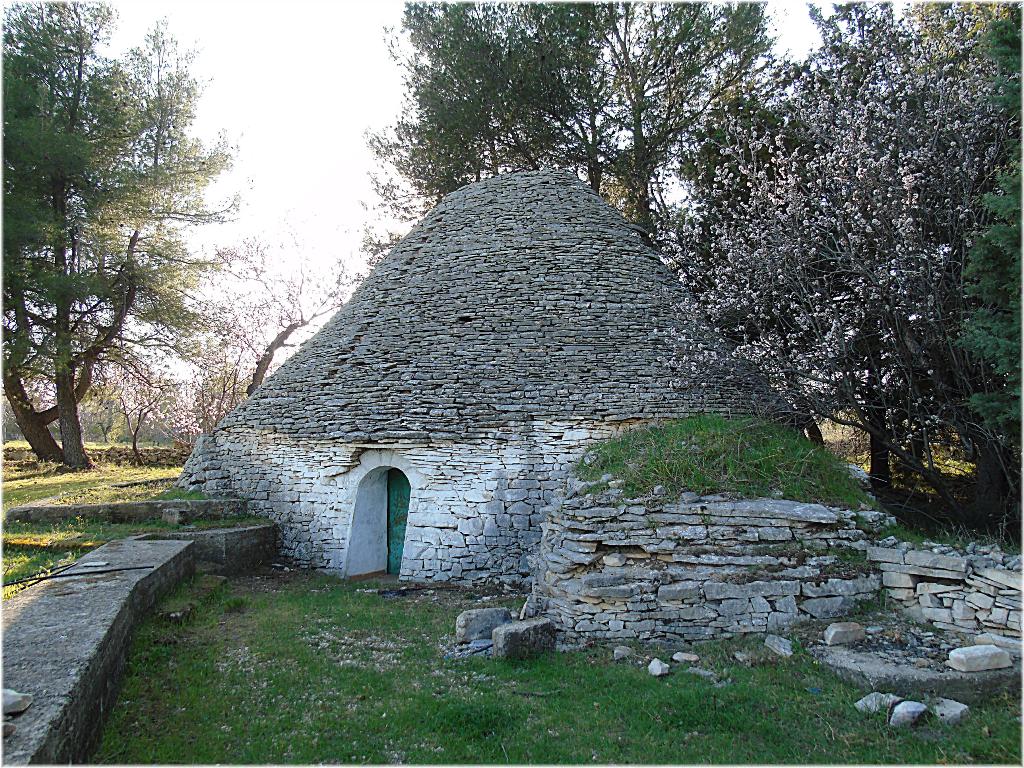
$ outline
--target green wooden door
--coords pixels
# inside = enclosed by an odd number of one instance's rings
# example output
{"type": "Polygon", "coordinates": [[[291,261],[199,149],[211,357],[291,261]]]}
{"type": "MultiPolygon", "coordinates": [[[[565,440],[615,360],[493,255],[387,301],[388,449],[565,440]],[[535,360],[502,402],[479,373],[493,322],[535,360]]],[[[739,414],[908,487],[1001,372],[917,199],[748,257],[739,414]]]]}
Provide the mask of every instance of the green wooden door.
{"type": "Polygon", "coordinates": [[[410,496],[410,487],[409,480],[399,469],[389,469],[388,474],[387,545],[388,549],[387,572],[396,575],[400,572],[410,496]]]}

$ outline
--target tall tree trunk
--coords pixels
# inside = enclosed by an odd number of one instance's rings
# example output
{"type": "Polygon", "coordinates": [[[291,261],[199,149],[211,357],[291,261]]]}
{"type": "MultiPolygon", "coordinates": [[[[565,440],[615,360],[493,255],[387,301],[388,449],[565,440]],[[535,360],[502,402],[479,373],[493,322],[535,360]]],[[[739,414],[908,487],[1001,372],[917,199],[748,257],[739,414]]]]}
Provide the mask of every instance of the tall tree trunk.
{"type": "MultiPolygon", "coordinates": [[[[47,426],[58,420],[58,408],[54,406],[37,412],[25,388],[21,376],[16,367],[7,365],[3,373],[3,382],[4,390],[20,429],[38,460],[64,463],[63,451],[50,432],[47,426]]],[[[88,391],[92,381],[92,363],[86,363],[80,368],[77,382],[75,386],[75,399],[79,403],[88,391]]]]}
{"type": "Polygon", "coordinates": [[[10,388],[5,386],[5,392],[20,430],[37,458],[44,461],[63,462],[65,458],[60,447],[48,429],[46,422],[40,414],[33,409],[30,403],[20,401],[16,394],[12,392],[10,388]]]}
{"type": "Polygon", "coordinates": [[[64,465],[73,469],[86,469],[93,466],[85,450],[78,411],[73,370],[63,368],[56,373],[55,379],[58,415],[64,458],[64,465]]]}
{"type": "Polygon", "coordinates": [[[992,441],[977,440],[978,452],[976,464],[976,481],[972,503],[967,511],[970,518],[964,521],[972,527],[982,530],[996,530],[1009,511],[1009,501],[1013,495],[1008,470],[1013,459],[1006,450],[992,441]]]}
{"type": "Polygon", "coordinates": [[[813,443],[817,445],[824,445],[824,440],[822,432],[814,419],[812,417],[804,426],[804,432],[806,437],[813,443]]]}
{"type": "Polygon", "coordinates": [[[870,459],[869,474],[872,486],[876,490],[889,488],[891,484],[890,451],[887,445],[878,437],[871,435],[870,440],[870,459]]]}

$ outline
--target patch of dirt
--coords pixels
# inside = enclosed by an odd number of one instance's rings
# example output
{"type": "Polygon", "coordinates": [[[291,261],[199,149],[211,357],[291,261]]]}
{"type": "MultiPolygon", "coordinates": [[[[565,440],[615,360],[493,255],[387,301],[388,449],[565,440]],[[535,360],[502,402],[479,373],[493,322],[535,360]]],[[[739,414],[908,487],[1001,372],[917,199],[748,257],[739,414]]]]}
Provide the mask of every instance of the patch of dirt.
{"type": "Polygon", "coordinates": [[[966,638],[930,626],[917,623],[903,616],[897,609],[887,611],[875,611],[866,615],[801,624],[791,628],[789,634],[799,639],[805,647],[823,646],[823,629],[834,621],[856,621],[866,628],[865,639],[843,646],[852,650],[869,653],[892,663],[943,672],[949,670],[945,663],[951,650],[969,643],[966,638]]]}

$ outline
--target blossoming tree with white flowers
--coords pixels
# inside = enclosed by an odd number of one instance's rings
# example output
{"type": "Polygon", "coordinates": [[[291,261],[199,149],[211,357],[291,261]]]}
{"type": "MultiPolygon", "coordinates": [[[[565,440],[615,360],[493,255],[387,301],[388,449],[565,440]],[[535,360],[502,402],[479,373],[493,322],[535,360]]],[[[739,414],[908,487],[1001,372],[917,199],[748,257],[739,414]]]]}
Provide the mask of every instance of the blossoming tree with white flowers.
{"type": "Polygon", "coordinates": [[[711,253],[715,258],[680,260],[679,268],[702,310],[804,413],[864,429],[871,437],[871,474],[877,489],[888,486],[893,459],[917,474],[935,490],[955,518],[975,525],[1006,519],[1019,477],[1010,439],[982,422],[968,404],[971,395],[999,387],[996,375],[957,341],[973,306],[964,285],[964,268],[974,237],[991,215],[980,198],[996,189],[996,178],[1021,127],[994,99],[993,64],[984,51],[984,26],[998,8],[918,8],[902,19],[888,5],[843,6],[828,20],[818,19],[824,43],[797,74],[788,73],[771,106],[778,123],[737,119],[724,127],[720,164],[705,204],[682,228],[683,251],[711,253]],[[964,505],[934,462],[936,446],[954,446],[977,464],[976,502],[964,505]]]}

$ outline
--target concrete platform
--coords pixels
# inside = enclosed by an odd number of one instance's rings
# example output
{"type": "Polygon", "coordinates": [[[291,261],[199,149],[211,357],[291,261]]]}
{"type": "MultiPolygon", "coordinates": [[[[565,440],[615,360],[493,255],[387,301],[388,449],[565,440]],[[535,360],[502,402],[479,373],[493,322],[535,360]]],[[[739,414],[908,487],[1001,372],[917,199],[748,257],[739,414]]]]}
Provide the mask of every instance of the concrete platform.
{"type": "Polygon", "coordinates": [[[30,586],[3,603],[3,686],[34,696],[30,708],[12,720],[16,732],[3,740],[3,764],[85,762],[99,738],[105,717],[117,695],[125,665],[126,652],[134,627],[161,596],[194,572],[193,542],[185,541],[125,539],[108,543],[82,557],[68,572],[76,577],[55,579],[30,586]],[[140,567],[136,570],[90,575],[91,570],[140,567]]]}
{"type": "Polygon", "coordinates": [[[897,664],[880,658],[872,653],[840,647],[819,647],[807,649],[809,653],[843,679],[863,690],[897,694],[909,698],[939,696],[970,704],[982,703],[1003,690],[1019,694],[1021,689],[1021,666],[1018,660],[1010,668],[967,673],[950,670],[919,669],[907,664],[897,664]]]}
{"type": "Polygon", "coordinates": [[[183,531],[163,531],[139,535],[135,538],[142,540],[190,540],[195,542],[194,557],[197,570],[226,576],[248,572],[262,565],[269,565],[277,556],[277,526],[273,521],[249,526],[183,531]]]}
{"type": "Polygon", "coordinates": [[[83,517],[93,520],[100,520],[118,523],[128,523],[159,519],[174,524],[183,524],[200,519],[243,517],[247,514],[247,502],[239,499],[207,499],[197,500],[183,499],[179,500],[156,500],[132,502],[117,502],[98,504],[59,505],[31,504],[10,508],[4,515],[5,522],[29,522],[44,523],[83,517]]]}

